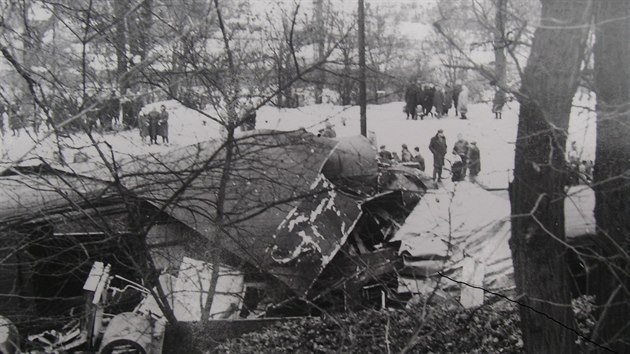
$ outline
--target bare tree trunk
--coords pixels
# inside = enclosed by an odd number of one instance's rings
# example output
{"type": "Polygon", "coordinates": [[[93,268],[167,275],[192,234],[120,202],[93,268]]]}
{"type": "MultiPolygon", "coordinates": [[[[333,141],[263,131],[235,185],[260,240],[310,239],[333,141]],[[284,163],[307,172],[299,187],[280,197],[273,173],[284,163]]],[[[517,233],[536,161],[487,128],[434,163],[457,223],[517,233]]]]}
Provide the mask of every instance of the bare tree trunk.
{"type": "Polygon", "coordinates": [[[535,34],[519,97],[520,103],[519,123],[516,143],[514,180],[511,187],[512,221],[512,235],[510,242],[512,251],[517,291],[521,302],[554,319],[557,323],[525,307],[521,307],[521,326],[526,353],[575,353],[574,320],[570,305],[567,267],[564,260],[565,246],[564,218],[565,156],[566,135],[573,97],[577,89],[579,73],[588,32],[589,0],[542,0],[541,23],[535,34]]]}
{"type": "MultiPolygon", "coordinates": [[[[325,38],[323,20],[323,0],[313,0],[313,4],[315,13],[316,43],[317,47],[316,61],[319,62],[323,60],[325,53],[325,38]]],[[[325,71],[321,70],[318,70],[316,79],[314,92],[315,100],[315,104],[321,104],[322,100],[323,90],[325,78],[325,71]]]]}
{"type": "Polygon", "coordinates": [[[125,0],[115,0],[114,3],[115,21],[117,21],[116,26],[114,43],[117,60],[117,79],[120,92],[124,92],[127,87],[128,60],[127,55],[127,34],[126,21],[125,17],[129,8],[129,3],[125,0]]]}
{"type": "Polygon", "coordinates": [[[630,3],[626,0],[597,1],[596,20],[596,41],[594,50],[595,66],[595,81],[597,96],[597,136],[594,181],[596,196],[595,214],[598,233],[598,240],[604,260],[599,267],[597,294],[597,302],[599,306],[599,321],[595,335],[599,337],[599,341],[616,352],[623,353],[630,353],[630,259],[628,258],[630,234],[630,181],[628,174],[630,166],[630,41],[630,3]]]}
{"type": "Polygon", "coordinates": [[[505,23],[507,11],[507,0],[497,0],[496,3],[495,26],[494,42],[495,64],[495,74],[497,87],[499,88],[495,93],[494,102],[504,102],[506,94],[503,88],[506,87],[506,71],[507,67],[506,54],[505,27],[505,23]]]}
{"type": "Polygon", "coordinates": [[[224,98],[227,102],[228,122],[226,123],[227,137],[225,145],[225,158],[222,169],[220,183],[218,189],[216,207],[216,223],[219,227],[217,233],[210,243],[210,257],[213,267],[206,301],[201,318],[202,322],[207,322],[210,318],[210,314],[219,277],[220,265],[219,259],[222,234],[222,225],[225,220],[225,200],[232,167],[235,146],[236,144],[234,134],[240,120],[237,111],[238,98],[240,90],[240,85],[227,32],[224,24],[218,0],[214,0],[215,7],[219,26],[221,31],[225,50],[227,55],[230,78],[229,86],[224,98]]]}

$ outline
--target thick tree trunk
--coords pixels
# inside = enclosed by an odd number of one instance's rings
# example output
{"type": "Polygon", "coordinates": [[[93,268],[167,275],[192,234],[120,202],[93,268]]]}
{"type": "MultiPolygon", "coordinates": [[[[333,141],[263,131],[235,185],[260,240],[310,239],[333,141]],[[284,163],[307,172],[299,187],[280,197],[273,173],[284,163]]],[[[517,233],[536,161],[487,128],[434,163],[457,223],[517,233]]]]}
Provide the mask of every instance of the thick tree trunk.
{"type": "Polygon", "coordinates": [[[574,321],[571,309],[567,267],[564,260],[565,248],[562,243],[565,239],[564,226],[565,149],[567,132],[572,100],[576,89],[588,31],[589,0],[542,0],[541,25],[536,30],[519,97],[520,108],[515,157],[514,180],[511,187],[512,215],[512,235],[510,242],[513,258],[517,291],[521,302],[551,317],[565,326],[559,324],[525,307],[521,306],[521,326],[526,353],[574,353],[575,333],[565,327],[574,328],[574,321]]]}
{"type": "Polygon", "coordinates": [[[604,260],[598,269],[597,303],[601,306],[596,340],[619,353],[630,353],[630,266],[629,258],[630,222],[630,20],[630,3],[626,0],[597,1],[596,22],[596,42],[594,50],[595,62],[595,82],[597,94],[597,131],[596,162],[594,176],[596,197],[595,214],[598,232],[598,239],[604,260]]]}

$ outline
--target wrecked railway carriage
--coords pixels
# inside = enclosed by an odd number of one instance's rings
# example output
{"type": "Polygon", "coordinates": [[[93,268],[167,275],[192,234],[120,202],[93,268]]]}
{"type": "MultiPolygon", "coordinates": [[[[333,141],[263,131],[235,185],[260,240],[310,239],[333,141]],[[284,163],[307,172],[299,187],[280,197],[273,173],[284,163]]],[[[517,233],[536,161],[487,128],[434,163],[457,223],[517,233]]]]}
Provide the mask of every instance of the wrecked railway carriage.
{"type": "Polygon", "coordinates": [[[117,274],[103,288],[125,280],[119,287],[145,289],[127,296],[117,293],[116,302],[108,300],[99,311],[112,314],[138,310],[139,301],[154,300],[153,315],[169,307],[178,320],[189,320],[307,314],[321,307],[332,310],[379,304],[386,288],[396,289],[394,271],[402,262],[389,241],[426,190],[425,177],[416,169],[381,171],[377,165],[375,149],[362,137],[343,139],[320,138],[306,132],[253,131],[237,138],[231,154],[226,154],[225,146],[215,141],[180,148],[167,153],[135,157],[105,166],[83,164],[83,172],[45,164],[7,169],[0,178],[2,204],[0,208],[2,255],[0,289],[6,301],[0,306],[0,313],[9,317],[19,328],[44,329],[55,325],[55,315],[67,319],[68,314],[95,322],[85,301],[99,304],[100,296],[85,282],[95,261],[109,264],[108,274],[117,274]],[[216,290],[209,301],[207,294],[213,282],[216,290]],[[213,279],[213,264],[222,265],[213,279]],[[208,303],[213,303],[207,314],[200,311],[208,303]],[[222,177],[227,187],[220,191],[222,177]],[[226,273],[231,281],[220,280],[226,273]],[[159,283],[159,291],[149,291],[159,283]]]}
{"type": "MultiPolygon", "coordinates": [[[[375,149],[364,138],[330,139],[317,137],[305,132],[252,131],[236,139],[224,195],[219,188],[226,157],[224,147],[218,141],[189,146],[166,153],[136,157],[104,167],[87,164],[75,165],[84,172],[43,164],[6,170],[0,178],[0,291],[4,301],[0,302],[0,313],[15,322],[21,333],[34,334],[30,339],[48,349],[85,349],[106,352],[118,343],[141,347],[140,352],[160,352],[165,317],[171,316],[180,321],[213,320],[220,324],[219,337],[226,334],[229,323],[251,330],[267,322],[267,318],[387,306],[401,306],[415,294],[431,292],[435,297],[469,306],[481,305],[487,295],[480,288],[502,293],[513,289],[513,271],[508,243],[510,232],[509,201],[469,183],[446,184],[438,190],[422,172],[406,166],[377,166],[375,149]],[[221,206],[222,219],[217,219],[217,206],[221,206]]],[[[580,248],[594,234],[592,189],[569,189],[565,211],[569,241],[580,248]]],[[[592,266],[576,260],[570,264],[578,279],[587,277],[592,266]]],[[[589,292],[585,279],[579,292],[589,292]]]]}

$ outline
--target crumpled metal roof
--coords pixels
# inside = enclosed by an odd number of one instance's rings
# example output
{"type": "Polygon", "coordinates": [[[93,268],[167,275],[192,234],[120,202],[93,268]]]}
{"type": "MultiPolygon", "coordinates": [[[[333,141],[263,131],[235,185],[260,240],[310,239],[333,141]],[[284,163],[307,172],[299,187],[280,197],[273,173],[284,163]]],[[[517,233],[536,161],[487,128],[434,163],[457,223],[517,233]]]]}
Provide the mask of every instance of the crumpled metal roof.
{"type": "MultiPolygon", "coordinates": [[[[238,137],[234,157],[230,170],[224,206],[224,217],[221,227],[217,227],[216,213],[218,189],[225,157],[225,151],[221,141],[210,141],[180,148],[161,154],[147,154],[115,165],[122,184],[127,192],[141,200],[145,201],[209,239],[217,239],[222,248],[279,279],[297,294],[304,296],[322,270],[342,246],[360,215],[360,199],[340,191],[322,174],[322,169],[342,139],[319,138],[303,130],[287,132],[257,130],[238,137]]],[[[69,199],[59,200],[60,206],[72,205],[77,198],[88,200],[107,189],[113,192],[111,173],[96,169],[88,174],[92,177],[78,176],[69,177],[79,193],[69,199]],[[102,181],[93,180],[97,175],[102,181]]],[[[370,152],[354,165],[344,162],[336,166],[345,178],[376,170],[376,160],[369,161],[370,152]]],[[[46,190],[41,210],[50,210],[60,195],[55,191],[46,190]]],[[[352,155],[352,146],[366,147],[359,138],[359,144],[347,143],[343,153],[352,155]]],[[[11,193],[5,186],[12,186],[20,182],[5,180],[2,193],[11,193]]],[[[37,194],[27,193],[35,204],[39,200],[37,194]]],[[[6,214],[15,216],[17,209],[7,210],[6,214]]],[[[68,172],[57,171],[60,175],[68,172]]]]}
{"type": "Polygon", "coordinates": [[[306,295],[308,291],[324,268],[345,243],[355,224],[361,215],[360,200],[346,195],[339,191],[321,174],[314,189],[321,192],[308,197],[301,201],[300,205],[293,209],[279,226],[273,236],[275,244],[267,250],[276,264],[272,268],[272,274],[278,278],[296,293],[301,296],[306,295]]]}
{"type": "Polygon", "coordinates": [[[42,172],[35,174],[22,174],[0,177],[0,225],[7,227],[44,218],[48,218],[65,213],[75,212],[81,208],[88,209],[99,205],[98,199],[104,202],[112,195],[109,191],[109,184],[95,180],[69,175],[42,172]]]}
{"type": "Polygon", "coordinates": [[[210,239],[217,237],[222,248],[278,278],[297,294],[304,294],[324,267],[345,241],[352,226],[360,214],[358,200],[335,190],[334,186],[321,174],[322,168],[337,144],[335,140],[319,138],[302,130],[292,132],[258,131],[238,139],[230,175],[224,208],[225,218],[221,229],[217,228],[216,211],[218,188],[225,154],[217,141],[191,146],[165,154],[145,156],[120,166],[124,186],[138,196],[210,239]],[[309,213],[309,224],[303,224],[297,219],[309,213]]]}

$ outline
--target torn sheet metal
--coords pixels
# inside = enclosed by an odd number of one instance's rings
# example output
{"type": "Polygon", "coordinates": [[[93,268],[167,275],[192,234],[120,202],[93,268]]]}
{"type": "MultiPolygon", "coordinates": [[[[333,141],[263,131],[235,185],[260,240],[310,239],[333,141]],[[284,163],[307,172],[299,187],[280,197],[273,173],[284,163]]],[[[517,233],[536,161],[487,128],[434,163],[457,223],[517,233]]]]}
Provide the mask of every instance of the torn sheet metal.
{"type": "Polygon", "coordinates": [[[437,184],[433,181],[429,175],[418,169],[400,164],[396,164],[382,170],[379,179],[379,189],[383,191],[392,190],[399,190],[419,193],[423,194],[429,189],[438,189],[437,184]]]}
{"type": "Polygon", "coordinates": [[[162,353],[165,331],[166,321],[162,319],[157,321],[153,320],[149,317],[130,312],[125,312],[116,315],[111,319],[104,333],[98,353],[114,353],[133,352],[151,354],[157,354],[162,353]]]}
{"type": "MultiPolygon", "coordinates": [[[[513,288],[513,269],[508,241],[510,236],[510,208],[509,201],[496,196],[474,184],[466,182],[460,182],[450,190],[431,191],[425,195],[407,218],[405,223],[395,235],[392,241],[401,241],[399,252],[404,256],[405,265],[400,280],[399,291],[412,293],[430,291],[441,273],[459,281],[468,280],[486,289],[500,292],[513,288]]],[[[461,284],[456,284],[444,278],[439,284],[440,288],[461,292],[461,284]]],[[[478,294],[463,293],[468,304],[478,303],[478,294]]]]}
{"type": "Polygon", "coordinates": [[[323,297],[335,290],[343,288],[359,288],[367,283],[375,281],[379,282],[402,267],[402,259],[398,254],[396,248],[384,248],[362,254],[352,255],[341,252],[326,268],[312,289],[313,301],[323,297]]]}
{"type": "MultiPolygon", "coordinates": [[[[173,310],[177,319],[184,322],[201,320],[203,310],[206,305],[210,289],[212,274],[216,268],[212,264],[190,258],[184,257],[180,267],[176,282],[173,289],[174,306],[173,310]]],[[[210,312],[210,319],[217,319],[234,318],[238,316],[244,295],[244,275],[231,268],[220,266],[217,283],[210,312]]]]}
{"type": "Polygon", "coordinates": [[[361,215],[361,211],[358,200],[336,190],[333,184],[321,175],[313,189],[314,194],[303,199],[301,203],[291,211],[280,225],[273,236],[274,243],[267,249],[275,263],[272,269],[271,274],[277,277],[299,296],[305,295],[324,268],[331,260],[343,245],[361,215]]]}
{"type": "MultiPolygon", "coordinates": [[[[177,277],[166,274],[160,276],[159,281],[177,320],[182,322],[201,321],[202,311],[206,306],[210,289],[212,274],[214,268],[213,264],[190,258],[184,257],[181,263],[177,277]]],[[[209,314],[209,319],[233,319],[238,318],[245,293],[244,277],[243,273],[232,268],[224,266],[219,266],[219,274],[211,308],[209,314]]],[[[149,295],[136,307],[136,312],[149,315],[163,316],[162,312],[153,296],[149,295]]]]}
{"type": "Polygon", "coordinates": [[[11,354],[18,353],[20,349],[19,344],[19,334],[17,329],[15,325],[8,319],[0,315],[0,353],[11,354]]]}

